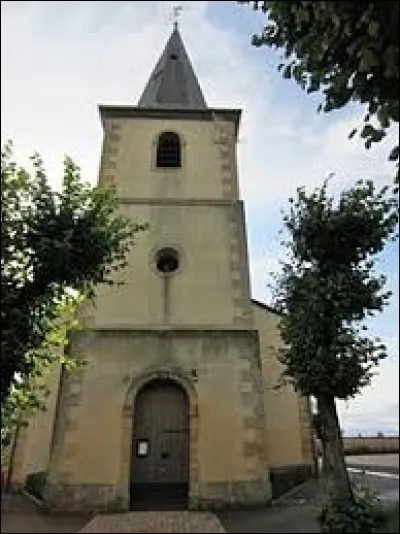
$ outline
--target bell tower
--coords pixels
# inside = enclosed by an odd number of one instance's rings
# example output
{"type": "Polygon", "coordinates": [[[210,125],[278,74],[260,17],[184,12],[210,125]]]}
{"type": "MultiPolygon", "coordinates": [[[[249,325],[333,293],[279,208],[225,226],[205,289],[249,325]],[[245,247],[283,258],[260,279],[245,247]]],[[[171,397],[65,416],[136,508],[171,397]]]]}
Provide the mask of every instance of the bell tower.
{"type": "Polygon", "coordinates": [[[71,350],[87,363],[78,373],[63,373],[44,501],[52,508],[101,509],[135,510],[141,499],[160,503],[172,498],[191,508],[263,503],[270,499],[263,389],[258,332],[253,324],[243,206],[238,193],[236,147],[241,111],[236,109],[216,109],[208,107],[176,24],[136,106],[99,106],[104,135],[98,183],[104,187],[115,187],[121,211],[136,223],[148,223],[149,229],[139,234],[127,257],[127,266],[114,276],[125,284],[100,287],[94,303],[85,313],[86,328],[71,340],[71,350]]]}
{"type": "Polygon", "coordinates": [[[236,158],[236,144],[241,110],[208,108],[179,32],[175,27],[136,107],[99,106],[104,132],[103,150],[100,173],[100,185],[115,187],[123,211],[134,220],[149,223],[149,231],[139,237],[129,256],[127,269],[117,275],[125,284],[118,288],[100,290],[94,322],[98,326],[178,325],[183,326],[250,326],[252,321],[249,288],[248,266],[244,227],[243,206],[238,194],[236,158]]]}

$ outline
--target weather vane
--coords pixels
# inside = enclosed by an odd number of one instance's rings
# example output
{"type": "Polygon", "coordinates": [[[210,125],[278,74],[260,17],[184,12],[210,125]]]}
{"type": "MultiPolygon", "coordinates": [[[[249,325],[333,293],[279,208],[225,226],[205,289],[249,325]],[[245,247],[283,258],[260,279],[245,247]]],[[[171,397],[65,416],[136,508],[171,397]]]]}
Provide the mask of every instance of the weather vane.
{"type": "Polygon", "coordinates": [[[178,29],[178,24],[179,18],[181,14],[182,9],[183,9],[182,5],[177,5],[173,6],[173,14],[172,14],[174,29],[178,29]]]}

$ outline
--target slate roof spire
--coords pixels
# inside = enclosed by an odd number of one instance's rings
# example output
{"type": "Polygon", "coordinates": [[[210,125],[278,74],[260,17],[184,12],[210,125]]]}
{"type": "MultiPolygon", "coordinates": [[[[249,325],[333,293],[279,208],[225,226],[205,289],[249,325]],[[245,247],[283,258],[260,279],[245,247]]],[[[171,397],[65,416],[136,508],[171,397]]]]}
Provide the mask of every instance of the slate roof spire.
{"type": "Polygon", "coordinates": [[[191,63],[186,51],[180,35],[177,22],[175,21],[172,33],[168,40],[163,52],[151,75],[138,104],[139,107],[165,109],[184,109],[199,110],[206,109],[207,105],[191,63]]]}

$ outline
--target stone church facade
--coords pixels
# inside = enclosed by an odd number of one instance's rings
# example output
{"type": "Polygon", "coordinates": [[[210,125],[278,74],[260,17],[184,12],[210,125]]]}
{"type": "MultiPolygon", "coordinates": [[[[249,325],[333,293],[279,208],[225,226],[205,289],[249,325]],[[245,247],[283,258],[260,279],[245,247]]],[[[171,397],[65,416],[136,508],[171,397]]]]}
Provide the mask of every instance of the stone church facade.
{"type": "Polygon", "coordinates": [[[151,503],[178,502],[192,509],[227,506],[265,504],[272,499],[271,481],[280,474],[312,470],[314,464],[308,402],[289,387],[274,389],[282,369],[275,356],[281,342],[278,329],[279,315],[268,307],[251,299],[243,203],[239,198],[236,157],[236,147],[241,111],[234,109],[212,109],[207,106],[177,28],[174,29],[137,106],[99,106],[104,133],[99,180],[100,186],[116,188],[120,210],[134,221],[149,224],[149,230],[139,233],[128,257],[128,266],[114,276],[125,285],[99,288],[96,301],[82,312],[86,329],[72,334],[70,352],[85,360],[85,366],[71,374],[58,364],[52,371],[47,410],[33,417],[28,428],[20,432],[14,460],[13,481],[22,485],[32,476],[44,473],[43,501],[50,510],[127,510],[151,503]]]}

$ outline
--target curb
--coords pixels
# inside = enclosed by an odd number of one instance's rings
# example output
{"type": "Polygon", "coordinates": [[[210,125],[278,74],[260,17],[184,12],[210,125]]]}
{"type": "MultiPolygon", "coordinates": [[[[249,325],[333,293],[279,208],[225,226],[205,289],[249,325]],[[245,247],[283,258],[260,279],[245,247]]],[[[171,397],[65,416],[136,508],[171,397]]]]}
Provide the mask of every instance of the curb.
{"type": "Polygon", "coordinates": [[[25,489],[23,489],[22,488],[21,493],[34,503],[34,504],[40,508],[43,508],[44,504],[43,501],[42,501],[33,495],[25,489]]]}

